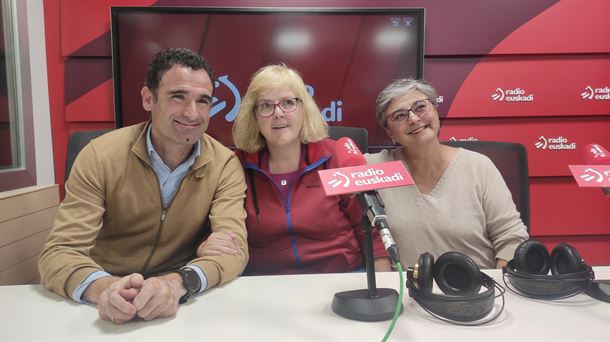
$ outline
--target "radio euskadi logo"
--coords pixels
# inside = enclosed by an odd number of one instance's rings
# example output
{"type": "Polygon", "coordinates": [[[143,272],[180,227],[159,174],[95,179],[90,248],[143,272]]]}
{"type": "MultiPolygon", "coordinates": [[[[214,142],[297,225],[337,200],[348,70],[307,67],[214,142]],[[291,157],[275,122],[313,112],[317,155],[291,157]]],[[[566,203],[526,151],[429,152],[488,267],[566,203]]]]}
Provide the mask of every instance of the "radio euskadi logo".
{"type": "Polygon", "coordinates": [[[333,177],[337,177],[328,182],[328,183],[331,187],[335,188],[341,185],[345,188],[349,187],[350,183],[350,178],[343,173],[339,171],[338,171],[334,173],[333,172],[333,177]]]}
{"type": "Polygon", "coordinates": [[[603,87],[593,88],[593,87],[589,85],[585,87],[585,88],[580,95],[582,99],[587,100],[594,100],[606,101],[610,100],[610,87],[607,86],[603,87]]]}
{"type": "Polygon", "coordinates": [[[569,143],[568,139],[562,136],[548,138],[541,135],[534,144],[536,149],[547,150],[576,150],[576,143],[574,142],[569,143]]]}
{"type": "Polygon", "coordinates": [[[519,87],[512,89],[505,89],[498,87],[495,92],[490,95],[493,101],[504,102],[534,102],[534,94],[531,93],[526,95],[526,91],[519,87]]]}
{"type": "Polygon", "coordinates": [[[371,185],[379,184],[388,183],[404,180],[403,176],[398,171],[392,175],[386,175],[383,170],[372,168],[370,168],[363,172],[352,172],[350,175],[354,181],[354,185],[358,186],[371,185]]]}
{"type": "MultiPolygon", "coordinates": [[[[342,109],[343,101],[340,99],[334,99],[336,100],[331,100],[330,104],[326,107],[320,109],[323,118],[325,122],[342,122],[342,109]]],[[[310,96],[314,97],[315,91],[314,87],[310,85],[306,85],[306,88],[310,96]]]]}
{"type": "Polygon", "coordinates": [[[358,171],[347,173],[347,174],[340,171],[334,172],[332,176],[335,177],[327,183],[334,188],[341,186],[345,188],[349,187],[352,181],[355,186],[362,186],[389,183],[404,180],[404,178],[399,171],[387,176],[383,170],[371,167],[364,171],[358,171]]]}

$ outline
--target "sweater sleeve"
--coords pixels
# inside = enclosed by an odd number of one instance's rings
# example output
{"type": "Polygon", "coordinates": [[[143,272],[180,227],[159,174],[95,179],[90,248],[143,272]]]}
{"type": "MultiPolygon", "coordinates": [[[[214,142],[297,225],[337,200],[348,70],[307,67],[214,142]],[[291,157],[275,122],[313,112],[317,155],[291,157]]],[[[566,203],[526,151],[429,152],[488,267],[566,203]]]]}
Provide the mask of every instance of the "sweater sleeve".
{"type": "Polygon", "coordinates": [[[232,155],[225,165],[217,184],[209,213],[209,220],[212,232],[232,232],[239,238],[242,254],[238,256],[230,255],[211,256],[198,258],[190,262],[195,264],[203,269],[208,281],[208,289],[232,280],[244,271],[248,260],[247,234],[245,224],[246,212],[244,208],[246,185],[243,169],[236,155],[232,155]]]}
{"type": "Polygon", "coordinates": [[[105,197],[103,176],[100,172],[95,151],[90,143],[78,155],[74,163],[70,177],[65,186],[66,194],[64,200],[60,206],[51,232],[39,258],[38,264],[42,285],[65,297],[70,298],[75,288],[90,274],[103,268],[90,258],[90,251],[94,246],[97,237],[102,225],[102,219],[105,211],[104,206],[105,197]]]}
{"type": "Polygon", "coordinates": [[[492,242],[496,258],[510,261],[513,257],[514,251],[519,244],[528,238],[527,228],[523,223],[512,199],[510,191],[500,173],[490,159],[486,159],[485,172],[483,176],[484,183],[483,204],[486,220],[488,237],[492,242]]]}

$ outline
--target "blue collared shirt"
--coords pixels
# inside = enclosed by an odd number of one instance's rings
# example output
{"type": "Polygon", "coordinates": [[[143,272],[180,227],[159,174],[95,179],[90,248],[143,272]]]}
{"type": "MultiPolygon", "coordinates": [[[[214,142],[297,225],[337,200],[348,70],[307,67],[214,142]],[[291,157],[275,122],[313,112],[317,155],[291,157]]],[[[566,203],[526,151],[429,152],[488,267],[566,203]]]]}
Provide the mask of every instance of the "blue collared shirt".
{"type": "MultiPolygon", "coordinates": [[[[147,128],[146,141],[151,166],[158,178],[161,192],[163,207],[167,209],[178,189],[180,184],[190,170],[196,159],[201,153],[201,140],[197,141],[189,158],[172,171],[163,161],[155,149],[152,143],[151,125],[147,128]]],[[[87,276],[83,281],[74,291],[71,298],[77,302],[83,303],[82,295],[89,285],[96,280],[105,277],[112,275],[104,271],[96,271],[87,276]]],[[[207,278],[202,269],[198,265],[186,265],[196,271],[200,278],[201,284],[200,292],[204,291],[207,286],[207,278]]]]}
{"type": "Polygon", "coordinates": [[[163,206],[166,209],[176,193],[181,182],[190,170],[196,159],[201,154],[201,142],[197,141],[189,158],[184,162],[176,167],[176,169],[172,171],[163,161],[153,146],[151,133],[152,125],[149,125],[147,136],[147,148],[151,165],[158,178],[162,196],[163,206]]]}

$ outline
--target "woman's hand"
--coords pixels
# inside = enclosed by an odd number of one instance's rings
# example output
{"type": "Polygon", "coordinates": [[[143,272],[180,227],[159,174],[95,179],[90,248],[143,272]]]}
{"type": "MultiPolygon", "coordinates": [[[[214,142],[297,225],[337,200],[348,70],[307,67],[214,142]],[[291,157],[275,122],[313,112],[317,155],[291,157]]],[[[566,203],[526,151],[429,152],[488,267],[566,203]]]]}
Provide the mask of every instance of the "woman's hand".
{"type": "Polygon", "coordinates": [[[197,257],[212,256],[216,256],[225,254],[238,256],[242,254],[242,252],[237,237],[234,233],[230,232],[213,232],[205,241],[201,243],[197,250],[197,257]]]}

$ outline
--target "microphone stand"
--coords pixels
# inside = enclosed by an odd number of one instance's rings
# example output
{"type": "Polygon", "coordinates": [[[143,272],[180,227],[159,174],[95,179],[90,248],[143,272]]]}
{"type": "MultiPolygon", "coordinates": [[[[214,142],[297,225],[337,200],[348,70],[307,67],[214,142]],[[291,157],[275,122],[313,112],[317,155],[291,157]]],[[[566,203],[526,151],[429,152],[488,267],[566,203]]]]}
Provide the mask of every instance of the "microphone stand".
{"type": "MultiPolygon", "coordinates": [[[[364,250],[368,289],[363,289],[346,291],[335,293],[332,303],[332,309],[336,314],[349,319],[363,321],[382,321],[392,319],[396,308],[396,303],[398,299],[398,293],[395,289],[383,288],[377,289],[376,282],[373,250],[372,237],[372,227],[369,219],[365,213],[362,220],[365,242],[364,250]]],[[[404,308],[401,304],[401,313],[404,308]]]]}

